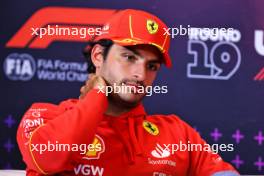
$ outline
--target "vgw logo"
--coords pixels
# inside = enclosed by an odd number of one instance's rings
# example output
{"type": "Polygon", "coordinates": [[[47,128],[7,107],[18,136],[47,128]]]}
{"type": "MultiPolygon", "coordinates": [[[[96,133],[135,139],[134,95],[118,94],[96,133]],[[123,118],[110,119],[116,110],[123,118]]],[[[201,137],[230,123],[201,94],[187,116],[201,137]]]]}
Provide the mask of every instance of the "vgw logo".
{"type": "Polygon", "coordinates": [[[13,53],[9,55],[8,55],[5,60],[4,63],[4,71],[7,77],[11,80],[16,81],[16,80],[27,81],[31,79],[34,75],[36,71],[36,64],[34,59],[31,55],[27,54],[23,54],[13,53]]]}

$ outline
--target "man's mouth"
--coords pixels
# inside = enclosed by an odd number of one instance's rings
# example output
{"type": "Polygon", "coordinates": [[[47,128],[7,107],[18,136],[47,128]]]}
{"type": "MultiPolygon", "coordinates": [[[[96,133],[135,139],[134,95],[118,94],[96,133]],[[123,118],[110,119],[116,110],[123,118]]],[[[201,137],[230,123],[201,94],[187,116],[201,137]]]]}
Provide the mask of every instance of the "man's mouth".
{"type": "Polygon", "coordinates": [[[124,83],[121,85],[131,87],[133,91],[132,93],[139,93],[139,89],[145,88],[144,87],[144,86],[140,84],[134,82],[130,82],[128,81],[124,83]]]}

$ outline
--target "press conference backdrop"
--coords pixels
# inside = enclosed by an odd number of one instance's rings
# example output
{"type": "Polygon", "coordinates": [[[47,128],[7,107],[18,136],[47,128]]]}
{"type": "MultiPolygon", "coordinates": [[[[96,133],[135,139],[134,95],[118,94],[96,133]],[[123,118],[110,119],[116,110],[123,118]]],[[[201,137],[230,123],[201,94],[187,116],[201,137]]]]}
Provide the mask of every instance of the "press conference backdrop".
{"type": "MultiPolygon", "coordinates": [[[[32,0],[24,1],[10,0],[1,2],[1,38],[0,42],[1,72],[1,93],[0,129],[1,133],[0,144],[0,169],[26,169],[16,142],[16,131],[23,114],[33,102],[43,102],[58,103],[65,99],[78,97],[80,87],[86,79],[87,75],[86,70],[87,66],[82,55],[82,50],[90,36],[81,36],[81,34],[69,36],[56,35],[50,36],[37,36],[32,29],[53,27],[90,28],[101,28],[103,23],[117,10],[121,9],[132,8],[145,10],[154,14],[165,21],[169,28],[191,27],[200,28],[233,28],[234,32],[227,36],[213,38],[207,35],[190,36],[186,35],[171,36],[171,45],[170,54],[173,60],[173,69],[162,68],[154,85],[168,86],[168,94],[155,94],[145,99],[144,103],[148,113],[176,114],[195,128],[209,144],[234,144],[234,152],[219,152],[223,159],[229,162],[243,174],[264,174],[264,9],[264,1],[260,0],[243,1],[239,0],[224,0],[220,1],[204,0],[189,1],[155,0],[148,1],[136,0],[125,1],[121,0],[91,0],[87,1],[79,0],[70,1],[54,0],[32,0]]],[[[33,126],[42,122],[34,121],[33,126]]]]}

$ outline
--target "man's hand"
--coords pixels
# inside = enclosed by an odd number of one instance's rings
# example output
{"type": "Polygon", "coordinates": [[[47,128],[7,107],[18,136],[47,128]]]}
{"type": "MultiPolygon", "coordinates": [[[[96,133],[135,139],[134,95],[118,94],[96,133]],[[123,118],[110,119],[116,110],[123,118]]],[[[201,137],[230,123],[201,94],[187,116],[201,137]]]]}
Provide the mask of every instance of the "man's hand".
{"type": "Polygon", "coordinates": [[[80,92],[81,93],[79,97],[79,99],[80,99],[84,98],[87,93],[91,90],[95,88],[100,88],[102,91],[102,87],[104,92],[105,92],[106,83],[104,79],[100,76],[98,76],[94,74],[89,74],[88,79],[89,80],[87,80],[85,85],[81,87],[80,92]]]}

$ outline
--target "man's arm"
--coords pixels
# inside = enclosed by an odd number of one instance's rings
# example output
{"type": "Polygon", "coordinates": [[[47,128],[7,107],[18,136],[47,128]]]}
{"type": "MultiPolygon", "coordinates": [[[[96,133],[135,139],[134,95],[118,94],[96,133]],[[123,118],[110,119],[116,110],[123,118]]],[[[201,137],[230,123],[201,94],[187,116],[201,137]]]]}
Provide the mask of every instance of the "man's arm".
{"type": "Polygon", "coordinates": [[[61,151],[55,151],[49,152],[47,151],[41,154],[40,151],[36,151],[36,147],[42,144],[48,144],[49,141],[52,144],[60,143],[63,144],[88,144],[92,142],[98,123],[100,122],[107,107],[107,98],[104,93],[98,93],[98,89],[89,89],[85,88],[86,92],[82,92],[82,98],[76,103],[65,102],[58,106],[50,104],[38,103],[33,105],[25,114],[18,128],[17,137],[18,144],[24,160],[27,165],[27,168],[43,174],[59,172],[68,168],[73,167],[72,158],[73,152],[61,151]],[[43,122],[41,124],[37,122],[43,122]]]}

